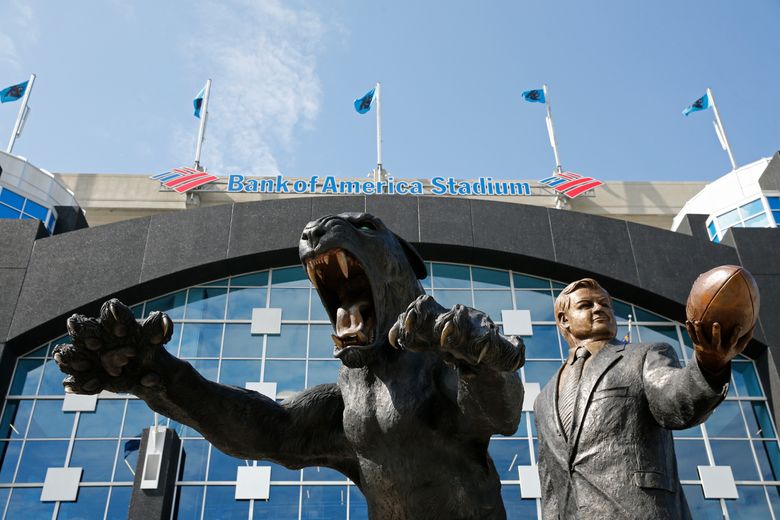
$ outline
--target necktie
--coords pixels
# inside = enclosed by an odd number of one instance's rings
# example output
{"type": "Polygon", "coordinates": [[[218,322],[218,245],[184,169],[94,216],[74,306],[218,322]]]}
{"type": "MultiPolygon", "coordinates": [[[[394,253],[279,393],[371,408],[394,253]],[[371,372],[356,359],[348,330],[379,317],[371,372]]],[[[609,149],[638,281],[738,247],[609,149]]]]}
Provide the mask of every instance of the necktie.
{"type": "Polygon", "coordinates": [[[571,431],[575,405],[578,393],[578,388],[585,362],[590,353],[585,347],[579,347],[575,353],[575,360],[567,372],[564,384],[559,396],[559,415],[564,428],[564,432],[568,440],[571,431]]]}

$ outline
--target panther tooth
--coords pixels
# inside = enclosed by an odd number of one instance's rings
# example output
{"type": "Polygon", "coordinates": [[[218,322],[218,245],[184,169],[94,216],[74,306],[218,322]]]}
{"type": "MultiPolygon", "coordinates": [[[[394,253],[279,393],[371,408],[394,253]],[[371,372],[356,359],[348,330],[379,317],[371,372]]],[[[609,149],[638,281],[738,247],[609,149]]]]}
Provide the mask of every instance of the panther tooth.
{"type": "Polygon", "coordinates": [[[324,255],[321,260],[326,265],[328,265],[330,260],[330,256],[328,255],[324,255]]]}
{"type": "Polygon", "coordinates": [[[307,274],[311,282],[315,287],[316,289],[317,285],[317,280],[316,269],[313,262],[308,262],[306,266],[307,274]]]}
{"type": "Polygon", "coordinates": [[[448,337],[455,331],[455,327],[451,321],[448,321],[445,325],[441,333],[440,344],[443,348],[448,337]]]}
{"type": "Polygon", "coordinates": [[[477,361],[477,364],[480,364],[485,357],[489,349],[489,345],[486,345],[481,351],[477,361]]]}
{"type": "Polygon", "coordinates": [[[349,275],[348,261],[345,253],[341,250],[336,253],[337,260],[341,271],[345,279],[348,279],[349,275]]]}
{"type": "Polygon", "coordinates": [[[338,347],[339,348],[343,348],[343,342],[339,337],[335,335],[331,335],[333,342],[334,340],[334,345],[338,347]]]}

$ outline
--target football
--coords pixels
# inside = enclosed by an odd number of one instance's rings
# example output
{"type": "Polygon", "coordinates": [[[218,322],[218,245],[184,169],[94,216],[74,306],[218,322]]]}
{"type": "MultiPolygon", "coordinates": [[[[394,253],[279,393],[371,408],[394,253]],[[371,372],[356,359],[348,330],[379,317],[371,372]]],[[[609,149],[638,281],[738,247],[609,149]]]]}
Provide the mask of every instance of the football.
{"type": "Polygon", "coordinates": [[[756,322],[759,310],[760,299],[757,285],[752,275],[742,267],[724,264],[700,275],[694,283],[687,300],[686,309],[686,316],[689,321],[702,321],[702,332],[711,340],[712,326],[716,321],[721,325],[721,337],[725,339],[730,338],[737,326],[741,327],[741,334],[744,334],[753,327],[756,322]]]}

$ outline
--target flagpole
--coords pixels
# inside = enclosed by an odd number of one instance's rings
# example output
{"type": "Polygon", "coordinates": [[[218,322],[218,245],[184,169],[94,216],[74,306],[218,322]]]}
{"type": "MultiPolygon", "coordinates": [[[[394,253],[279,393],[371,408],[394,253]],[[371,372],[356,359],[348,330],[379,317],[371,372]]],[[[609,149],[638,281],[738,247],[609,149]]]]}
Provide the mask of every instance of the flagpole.
{"type": "Polygon", "coordinates": [[[557,141],[555,136],[549,96],[546,84],[542,86],[544,91],[546,109],[547,113],[546,120],[550,142],[554,153],[556,165],[556,172],[559,173],[563,170],[560,162],[557,145],[557,141]]]}
{"type": "Polygon", "coordinates": [[[707,88],[706,91],[709,99],[712,104],[712,106],[716,121],[716,129],[720,132],[718,136],[722,142],[723,147],[727,153],[732,166],[732,171],[737,169],[736,164],[729,144],[727,138],[714,98],[713,94],[710,88],[707,88]]]}
{"type": "Polygon", "coordinates": [[[27,105],[29,98],[36,76],[35,74],[31,74],[23,97],[22,102],[6,152],[11,155],[16,138],[20,136],[24,122],[27,116],[29,109],[27,105]]]}
{"type": "Polygon", "coordinates": [[[378,182],[382,180],[382,148],[381,125],[381,83],[377,82],[375,94],[376,98],[376,124],[377,154],[377,166],[374,180],[378,182]]]}
{"type": "Polygon", "coordinates": [[[208,78],[205,88],[204,96],[201,108],[201,114],[197,142],[194,167],[196,170],[203,171],[200,162],[203,141],[205,137],[206,122],[208,117],[208,103],[210,95],[210,91],[212,80],[208,78]]]}

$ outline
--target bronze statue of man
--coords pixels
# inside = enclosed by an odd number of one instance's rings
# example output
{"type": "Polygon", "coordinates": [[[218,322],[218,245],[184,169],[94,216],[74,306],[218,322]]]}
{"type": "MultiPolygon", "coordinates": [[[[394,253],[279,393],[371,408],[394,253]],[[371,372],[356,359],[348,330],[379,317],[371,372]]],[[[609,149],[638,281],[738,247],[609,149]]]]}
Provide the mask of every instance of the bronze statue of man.
{"type": "Polygon", "coordinates": [[[709,340],[702,333],[701,323],[687,323],[697,353],[683,369],[672,347],[664,343],[626,344],[615,339],[617,327],[610,296],[595,280],[585,279],[570,283],[555,301],[556,322],[569,347],[568,357],[556,376],[545,387],[533,406],[539,439],[539,467],[542,491],[543,519],[560,519],[690,519],[690,514],[678,476],[671,430],[688,428],[703,423],[726,395],[730,376],[730,360],[740,352],[751,338],[752,330],[742,335],[740,330],[721,340],[719,325],[709,340]]]}

